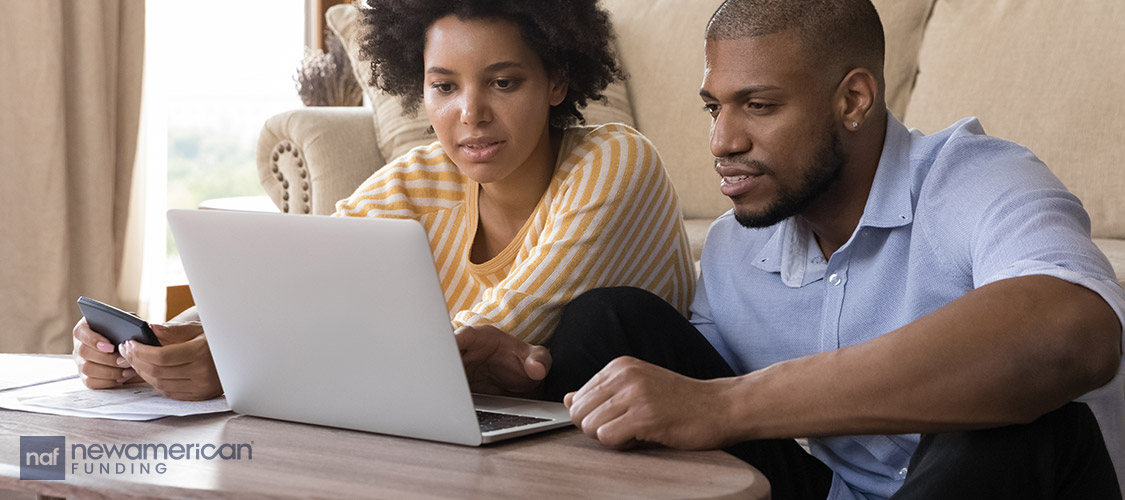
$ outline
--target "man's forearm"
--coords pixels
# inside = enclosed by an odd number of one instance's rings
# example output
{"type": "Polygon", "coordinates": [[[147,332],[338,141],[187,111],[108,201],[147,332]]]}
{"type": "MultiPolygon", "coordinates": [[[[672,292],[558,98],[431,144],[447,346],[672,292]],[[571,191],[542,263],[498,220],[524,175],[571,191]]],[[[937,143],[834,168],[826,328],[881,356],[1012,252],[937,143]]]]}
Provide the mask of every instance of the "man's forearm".
{"type": "Polygon", "coordinates": [[[728,381],[734,441],[774,437],[935,432],[1027,422],[1109,381],[1117,371],[1121,353],[1121,326],[1112,308],[1099,296],[1086,288],[1049,277],[1035,276],[1000,281],[981,288],[900,329],[859,345],[787,361],[728,381]]]}

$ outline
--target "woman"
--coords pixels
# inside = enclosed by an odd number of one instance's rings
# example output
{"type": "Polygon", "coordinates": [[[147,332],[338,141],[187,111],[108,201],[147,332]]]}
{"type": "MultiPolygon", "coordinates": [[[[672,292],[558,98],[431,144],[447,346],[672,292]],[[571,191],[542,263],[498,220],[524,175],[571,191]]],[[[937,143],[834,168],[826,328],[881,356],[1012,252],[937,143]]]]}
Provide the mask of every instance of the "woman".
{"type": "MultiPolygon", "coordinates": [[[[608,16],[592,0],[562,3],[520,0],[413,1],[376,0],[365,11],[364,54],[372,60],[374,84],[401,99],[408,113],[423,105],[438,141],[411,151],[376,172],[352,196],[338,203],[336,216],[415,218],[426,228],[473,390],[493,392],[523,392],[535,387],[549,368],[550,359],[544,347],[565,303],[588,289],[609,286],[635,286],[654,292],[686,314],[693,290],[694,270],[675,194],[652,144],[627,126],[581,127],[581,108],[621,74],[612,52],[608,16]]],[[[139,375],[174,398],[193,399],[222,393],[199,325],[176,327],[186,339],[183,356],[167,354],[179,344],[161,348],[124,344],[121,359],[111,353],[113,348],[81,322],[75,327],[76,353],[88,387],[109,387],[139,375]],[[164,366],[157,357],[175,359],[164,366]]],[[[156,328],[156,333],[178,341],[169,328],[156,328]]]]}

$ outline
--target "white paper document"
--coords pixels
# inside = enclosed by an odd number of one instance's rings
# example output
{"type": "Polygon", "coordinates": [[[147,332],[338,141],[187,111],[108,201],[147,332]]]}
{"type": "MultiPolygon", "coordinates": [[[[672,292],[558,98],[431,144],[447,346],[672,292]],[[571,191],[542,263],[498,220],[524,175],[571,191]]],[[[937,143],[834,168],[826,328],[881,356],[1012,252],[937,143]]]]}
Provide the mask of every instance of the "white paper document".
{"type": "Polygon", "coordinates": [[[73,362],[64,357],[69,364],[71,377],[51,382],[29,385],[23,382],[49,377],[40,374],[40,368],[45,372],[52,363],[46,363],[60,358],[29,356],[42,364],[26,363],[23,367],[31,372],[15,382],[16,389],[0,390],[0,408],[69,416],[123,420],[150,420],[167,416],[181,416],[229,411],[229,405],[224,397],[203,401],[179,401],[163,397],[148,384],[133,384],[112,389],[92,390],[86,387],[77,376],[73,362]]]}
{"type": "Polygon", "coordinates": [[[69,356],[54,356],[27,354],[0,354],[0,391],[28,386],[70,378],[76,378],[78,375],[75,363],[69,356]]]}

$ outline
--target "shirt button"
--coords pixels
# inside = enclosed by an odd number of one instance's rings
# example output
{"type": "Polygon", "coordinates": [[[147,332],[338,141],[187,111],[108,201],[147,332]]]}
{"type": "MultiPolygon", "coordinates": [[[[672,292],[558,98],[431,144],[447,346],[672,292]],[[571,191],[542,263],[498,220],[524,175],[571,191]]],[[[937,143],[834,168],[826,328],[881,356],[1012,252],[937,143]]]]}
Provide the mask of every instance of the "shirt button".
{"type": "Polygon", "coordinates": [[[843,281],[839,274],[834,273],[829,276],[828,281],[831,285],[835,286],[839,286],[842,282],[843,281]]]}
{"type": "Polygon", "coordinates": [[[905,476],[906,478],[908,472],[908,468],[904,467],[898,471],[898,479],[905,479],[905,476]]]}

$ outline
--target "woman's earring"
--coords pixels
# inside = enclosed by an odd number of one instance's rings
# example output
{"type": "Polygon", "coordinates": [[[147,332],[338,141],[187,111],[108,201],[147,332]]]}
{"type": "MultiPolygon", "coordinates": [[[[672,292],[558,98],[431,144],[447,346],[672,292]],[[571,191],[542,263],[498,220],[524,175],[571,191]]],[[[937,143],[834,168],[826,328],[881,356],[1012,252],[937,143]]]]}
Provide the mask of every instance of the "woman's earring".
{"type": "Polygon", "coordinates": [[[424,131],[428,134],[435,134],[435,130],[433,126],[431,125],[427,127],[428,128],[424,131]]]}
{"type": "Polygon", "coordinates": [[[851,124],[853,129],[858,129],[859,125],[858,122],[854,122],[853,120],[852,124],[851,124]]]}

